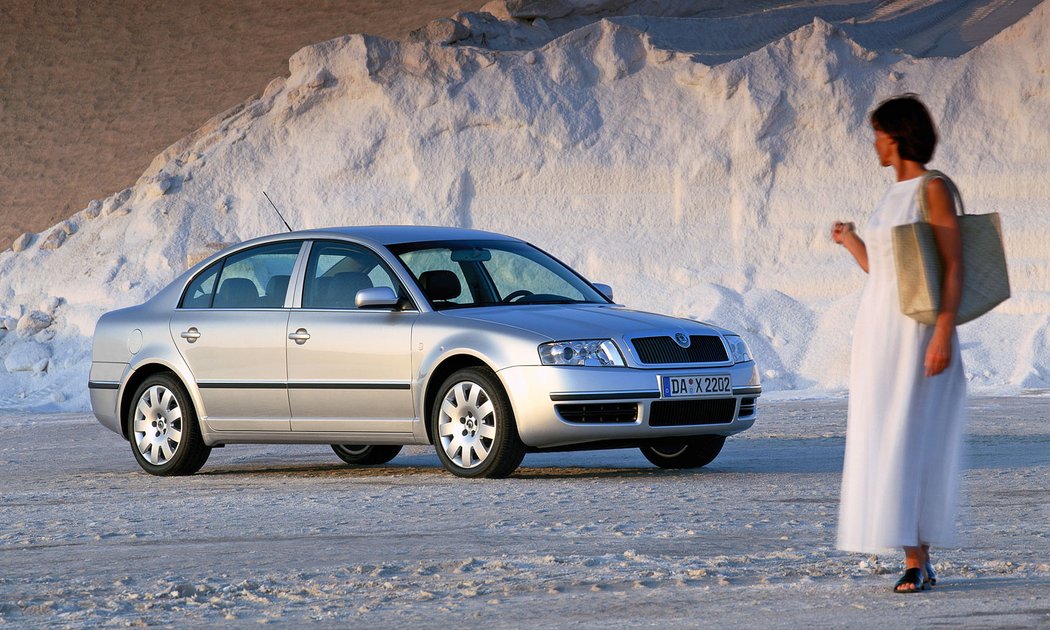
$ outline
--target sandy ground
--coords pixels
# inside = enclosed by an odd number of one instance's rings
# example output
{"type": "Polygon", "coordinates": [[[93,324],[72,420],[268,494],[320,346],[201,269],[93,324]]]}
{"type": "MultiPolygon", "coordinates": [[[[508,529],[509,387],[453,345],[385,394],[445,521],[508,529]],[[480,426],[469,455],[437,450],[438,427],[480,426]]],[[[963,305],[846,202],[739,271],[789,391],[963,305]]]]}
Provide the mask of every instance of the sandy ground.
{"type": "Polygon", "coordinates": [[[349,469],[324,448],[316,446],[233,446],[216,451],[200,475],[181,479],[153,479],[138,470],[126,445],[85,415],[33,416],[0,415],[0,477],[4,478],[0,528],[0,624],[82,627],[98,625],[209,624],[225,620],[236,626],[344,623],[360,627],[459,625],[500,627],[611,626],[900,626],[1033,627],[1050,625],[1050,505],[1046,500],[1050,453],[1050,397],[973,399],[965,481],[964,548],[934,550],[941,583],[933,592],[901,597],[888,592],[900,568],[898,555],[872,558],[833,549],[844,430],[845,400],[768,402],[756,428],[730,440],[718,460],[700,471],[670,472],[651,468],[635,450],[529,456],[513,479],[468,482],[445,474],[430,451],[412,447],[383,469],[349,469]]]}
{"type": "Polygon", "coordinates": [[[362,32],[397,38],[434,19],[481,7],[483,0],[251,0],[188,0],[177,2],[142,3],[135,0],[5,0],[0,3],[0,251],[22,232],[39,232],[85,207],[93,199],[101,199],[134,183],[155,155],[217,114],[261,91],[273,77],[288,75],[288,58],[301,47],[350,33],[362,32]]]}

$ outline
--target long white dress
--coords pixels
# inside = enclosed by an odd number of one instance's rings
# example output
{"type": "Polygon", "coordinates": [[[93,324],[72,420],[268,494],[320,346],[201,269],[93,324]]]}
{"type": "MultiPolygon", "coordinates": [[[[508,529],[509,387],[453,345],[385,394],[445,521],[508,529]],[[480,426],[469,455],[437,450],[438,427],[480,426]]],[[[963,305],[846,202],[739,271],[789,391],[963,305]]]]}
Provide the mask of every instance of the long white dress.
{"type": "Polygon", "coordinates": [[[921,177],[893,184],[879,203],[864,232],[869,265],[869,277],[862,296],[853,336],[847,432],[838,529],[838,547],[843,550],[871,553],[920,544],[949,545],[954,539],[961,445],[966,413],[966,383],[957,336],[953,336],[951,363],[943,373],[927,379],[924,372],[925,352],[934,327],[921,324],[900,313],[891,231],[892,226],[914,222],[919,218],[917,191],[921,177]]]}

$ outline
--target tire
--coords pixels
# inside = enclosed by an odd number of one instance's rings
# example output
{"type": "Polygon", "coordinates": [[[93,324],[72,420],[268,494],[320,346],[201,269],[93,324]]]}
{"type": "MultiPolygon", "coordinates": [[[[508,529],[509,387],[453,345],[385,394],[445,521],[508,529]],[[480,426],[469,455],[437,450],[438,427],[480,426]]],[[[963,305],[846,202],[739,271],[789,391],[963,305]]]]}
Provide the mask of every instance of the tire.
{"type": "Polygon", "coordinates": [[[508,476],[519,466],[525,455],[525,447],[519,437],[509,399],[495,374],[486,368],[467,368],[455,372],[441,386],[429,417],[435,449],[444,467],[455,475],[467,478],[500,478],[508,476]]]}
{"type": "Polygon", "coordinates": [[[331,447],[338,457],[348,464],[355,465],[378,465],[387,463],[397,456],[403,447],[399,445],[366,445],[332,444],[331,447]]]}
{"type": "Polygon", "coordinates": [[[644,457],[656,466],[667,469],[699,468],[711,463],[720,452],[726,440],[725,436],[712,435],[692,438],[662,440],[640,448],[644,457]]]}
{"type": "Polygon", "coordinates": [[[208,459],[212,448],[204,444],[195,410],[189,396],[181,382],[171,374],[157,374],[147,378],[136,391],[126,418],[129,440],[135,459],[143,470],[156,476],[175,476],[190,475],[198,471],[208,459]]]}

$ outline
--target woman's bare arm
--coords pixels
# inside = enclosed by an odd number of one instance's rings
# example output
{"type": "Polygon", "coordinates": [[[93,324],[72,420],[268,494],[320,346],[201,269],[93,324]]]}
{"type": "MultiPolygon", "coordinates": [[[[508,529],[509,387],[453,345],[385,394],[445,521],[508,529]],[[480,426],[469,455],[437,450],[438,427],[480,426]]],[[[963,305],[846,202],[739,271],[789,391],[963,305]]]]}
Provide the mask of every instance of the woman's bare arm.
{"type": "Polygon", "coordinates": [[[928,346],[925,361],[926,376],[934,376],[945,370],[951,364],[951,339],[955,329],[955,320],[961,298],[963,269],[961,235],[953,197],[950,190],[943,180],[937,178],[928,182],[926,191],[929,213],[929,221],[933,229],[943,268],[943,276],[940,311],[937,318],[933,336],[928,346]]]}
{"type": "Polygon", "coordinates": [[[854,224],[846,222],[836,222],[833,227],[832,236],[833,240],[837,243],[844,246],[853,256],[858,264],[866,274],[868,271],[868,260],[866,246],[863,240],[856,234],[854,224]]]}

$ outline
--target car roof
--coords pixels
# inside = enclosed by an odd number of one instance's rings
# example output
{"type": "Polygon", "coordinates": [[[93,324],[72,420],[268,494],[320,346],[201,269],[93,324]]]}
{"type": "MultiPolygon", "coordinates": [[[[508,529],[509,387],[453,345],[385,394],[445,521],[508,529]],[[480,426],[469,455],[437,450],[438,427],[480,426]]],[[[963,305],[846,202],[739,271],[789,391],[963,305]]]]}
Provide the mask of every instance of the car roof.
{"type": "Polygon", "coordinates": [[[386,246],[412,242],[475,239],[516,241],[520,239],[497,233],[464,228],[408,225],[389,225],[387,226],[355,226],[333,227],[293,232],[281,236],[291,238],[321,238],[335,236],[349,237],[386,246]]]}

